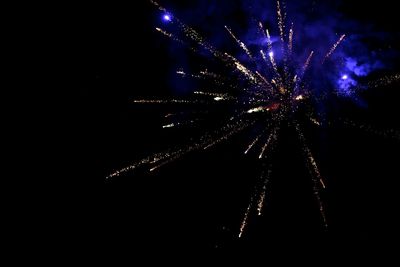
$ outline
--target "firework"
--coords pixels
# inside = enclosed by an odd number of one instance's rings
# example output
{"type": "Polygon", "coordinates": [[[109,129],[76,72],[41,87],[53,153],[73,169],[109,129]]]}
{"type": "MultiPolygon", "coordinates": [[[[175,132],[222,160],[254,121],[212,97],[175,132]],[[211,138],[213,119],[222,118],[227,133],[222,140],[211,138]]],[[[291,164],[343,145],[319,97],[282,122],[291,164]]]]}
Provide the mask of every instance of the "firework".
{"type": "MultiPolygon", "coordinates": [[[[257,55],[226,26],[225,28],[253,65],[267,67],[266,71],[262,72],[226,52],[219,51],[209,43],[195,30],[182,22],[174,15],[154,0],[149,1],[162,12],[164,21],[176,25],[179,33],[170,33],[160,28],[156,28],[157,32],[175,41],[188,46],[193,51],[198,51],[198,47],[205,50],[231,72],[230,77],[206,70],[191,74],[180,68],[176,73],[182,77],[198,79],[206,81],[213,85],[203,90],[196,90],[191,99],[144,99],[134,100],[134,104],[167,104],[196,106],[204,111],[192,112],[196,115],[208,114],[207,108],[210,103],[217,105],[228,102],[235,106],[227,121],[222,121],[219,128],[213,131],[207,132],[197,139],[192,139],[188,144],[149,156],[110,174],[107,178],[116,177],[143,167],[152,172],[194,151],[209,149],[239,133],[261,121],[267,126],[255,136],[247,147],[244,154],[256,149],[256,144],[260,143],[258,154],[258,159],[264,163],[277,145],[281,124],[284,123],[295,128],[313,184],[314,195],[319,207],[322,224],[327,227],[327,221],[324,207],[321,196],[321,191],[326,188],[326,184],[308,144],[299,122],[293,119],[293,114],[297,112],[299,105],[309,105],[308,98],[318,102],[320,97],[314,94],[305,78],[306,72],[313,67],[314,51],[311,51],[306,59],[302,59],[303,65],[297,66],[297,61],[293,60],[295,43],[294,24],[292,23],[287,33],[286,26],[286,11],[281,2],[277,0],[277,25],[282,52],[282,59],[276,58],[269,30],[263,28],[263,23],[259,22],[258,26],[267,45],[258,49],[262,60],[258,61],[257,55]]],[[[271,167],[268,163],[262,173],[260,181],[256,186],[245,211],[239,230],[239,238],[242,237],[253,209],[261,216],[266,198],[266,192],[271,172],[271,167]]],[[[385,77],[374,82],[370,82],[367,86],[376,87],[389,84],[399,80],[399,74],[385,77]]],[[[322,64],[328,61],[344,40],[347,35],[343,34],[329,50],[326,55],[321,55],[323,59],[322,64]]],[[[198,118],[185,121],[169,123],[164,125],[164,129],[185,125],[197,124],[198,118]]],[[[311,115],[306,118],[315,125],[320,126],[321,122],[311,115]]],[[[368,127],[360,127],[349,121],[345,121],[345,125],[357,127],[371,131],[368,127]]],[[[342,75],[343,80],[349,79],[348,75],[342,75]]],[[[166,117],[176,116],[167,113],[166,117]]]]}

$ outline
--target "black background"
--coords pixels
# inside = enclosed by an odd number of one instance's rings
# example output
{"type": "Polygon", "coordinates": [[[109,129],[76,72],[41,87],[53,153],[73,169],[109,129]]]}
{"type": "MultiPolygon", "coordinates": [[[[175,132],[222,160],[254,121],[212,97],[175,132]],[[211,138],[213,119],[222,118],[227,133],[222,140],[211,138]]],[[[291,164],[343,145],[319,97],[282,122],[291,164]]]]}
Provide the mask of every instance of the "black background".
{"type": "MultiPolygon", "coordinates": [[[[154,31],[154,25],[159,23],[160,16],[146,0],[128,4],[106,3],[83,3],[54,7],[51,18],[58,23],[50,28],[56,36],[49,45],[54,53],[54,61],[63,65],[55,71],[54,87],[66,103],[56,107],[64,113],[59,128],[62,134],[55,149],[65,151],[60,170],[53,177],[52,197],[62,200],[62,204],[48,210],[57,214],[45,227],[51,229],[50,243],[65,244],[52,248],[61,253],[88,255],[100,259],[113,255],[118,258],[125,256],[134,261],[142,251],[153,253],[155,259],[162,251],[172,251],[171,257],[183,258],[185,251],[223,253],[230,252],[251,253],[262,262],[281,254],[290,256],[300,251],[302,257],[313,259],[322,256],[328,261],[348,256],[363,259],[376,255],[382,250],[389,255],[395,250],[397,225],[395,218],[398,212],[398,190],[396,186],[399,175],[399,139],[385,138],[354,129],[340,127],[324,131],[322,135],[314,129],[308,129],[310,143],[328,185],[327,191],[323,194],[330,226],[327,231],[322,228],[316,203],[313,197],[311,183],[299,145],[290,132],[284,135],[274,161],[264,215],[260,217],[253,216],[242,241],[237,236],[241,220],[260,169],[255,154],[245,158],[243,152],[250,139],[245,133],[206,152],[194,153],[151,174],[139,172],[130,174],[105,182],[105,177],[113,170],[127,165],[134,160],[177,142],[190,131],[169,130],[162,132],[162,114],[169,109],[133,105],[131,100],[138,97],[171,95],[175,92],[170,81],[174,57],[169,48],[169,42],[154,31]]],[[[380,129],[399,129],[398,108],[399,91],[397,85],[364,93],[370,108],[359,110],[344,102],[340,114],[373,125],[380,129]]],[[[353,1],[346,1],[341,10],[350,18],[368,22],[383,32],[396,32],[396,5],[390,1],[360,4],[353,1]]],[[[170,1],[172,7],[180,7],[178,1],[170,1]]]]}

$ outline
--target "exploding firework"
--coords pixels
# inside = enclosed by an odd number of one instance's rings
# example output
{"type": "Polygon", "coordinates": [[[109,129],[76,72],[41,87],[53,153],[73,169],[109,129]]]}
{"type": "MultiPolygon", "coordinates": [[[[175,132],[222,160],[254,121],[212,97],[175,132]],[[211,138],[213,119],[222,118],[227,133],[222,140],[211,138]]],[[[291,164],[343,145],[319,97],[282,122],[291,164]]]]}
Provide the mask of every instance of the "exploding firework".
{"type": "MultiPolygon", "coordinates": [[[[192,140],[189,144],[150,155],[126,167],[113,172],[106,179],[116,177],[143,167],[152,172],[194,151],[210,149],[237,134],[261,122],[265,126],[245,148],[244,154],[257,149],[258,158],[264,162],[271,156],[278,143],[282,126],[286,125],[295,129],[313,184],[313,191],[320,210],[322,224],[326,227],[327,221],[321,194],[326,185],[316,160],[309,146],[303,129],[302,120],[298,120],[298,114],[304,115],[307,120],[318,126],[322,124],[313,111],[307,112],[300,112],[305,105],[308,110],[313,110],[312,104],[317,103],[331,94],[336,94],[336,89],[323,95],[317,94],[307,76],[308,72],[325,71],[325,66],[345,39],[345,34],[340,35],[335,43],[326,49],[325,53],[319,56],[320,60],[316,60],[316,52],[307,50],[307,56],[300,61],[294,54],[296,44],[295,39],[295,26],[292,22],[287,28],[287,17],[285,9],[281,2],[277,1],[277,27],[279,31],[279,37],[277,42],[272,41],[270,29],[265,28],[263,22],[259,22],[257,26],[261,38],[265,40],[266,46],[262,45],[255,51],[247,46],[233,31],[230,27],[225,26],[226,31],[236,44],[243,52],[247,59],[241,60],[226,52],[218,50],[195,30],[184,23],[157,2],[149,0],[162,14],[162,21],[175,26],[177,33],[172,33],[160,28],[155,28],[159,33],[188,47],[192,52],[206,51],[218,61],[227,69],[231,71],[229,77],[223,74],[215,73],[206,69],[195,73],[189,73],[181,68],[176,72],[178,76],[207,81],[210,85],[208,89],[194,92],[193,97],[189,99],[139,99],[132,101],[136,104],[166,104],[195,106],[203,108],[201,112],[193,112],[197,117],[206,114],[209,105],[231,106],[228,120],[220,122],[220,127],[204,133],[201,137],[192,140]]],[[[264,164],[265,168],[260,176],[260,181],[256,186],[245,211],[239,230],[238,236],[242,238],[252,211],[256,211],[258,215],[262,214],[264,203],[266,199],[266,192],[271,172],[271,164],[264,164]]],[[[367,87],[376,87],[394,82],[399,80],[399,74],[383,78],[365,85],[367,87]]],[[[199,118],[194,118],[189,120],[165,124],[163,128],[170,128],[196,124],[199,118]]],[[[342,74],[338,76],[343,81],[351,80],[348,74],[342,74]]],[[[345,120],[345,125],[358,127],[355,123],[345,120]]]]}

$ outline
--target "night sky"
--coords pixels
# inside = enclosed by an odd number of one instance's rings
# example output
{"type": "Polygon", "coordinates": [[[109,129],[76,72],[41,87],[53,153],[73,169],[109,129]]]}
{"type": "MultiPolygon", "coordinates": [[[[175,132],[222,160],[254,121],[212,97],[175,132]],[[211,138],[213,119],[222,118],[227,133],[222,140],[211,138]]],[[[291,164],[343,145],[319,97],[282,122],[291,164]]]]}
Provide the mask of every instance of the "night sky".
{"type": "MultiPolygon", "coordinates": [[[[355,258],[367,259],[383,248],[388,254],[396,242],[398,204],[399,196],[396,184],[399,177],[399,139],[382,137],[340,125],[322,132],[312,129],[306,129],[309,142],[329,187],[323,195],[329,224],[328,231],[322,228],[318,208],[313,195],[310,177],[298,143],[290,129],[284,134],[274,157],[264,216],[250,219],[249,226],[243,238],[238,240],[237,235],[242,217],[261,167],[254,158],[244,156],[243,152],[249,140],[245,132],[210,150],[193,153],[151,174],[141,171],[130,173],[109,181],[104,180],[109,173],[153,152],[161,150],[199,133],[197,128],[162,130],[164,113],[177,107],[139,106],[132,103],[134,98],[151,97],[185,96],[194,88],[191,81],[181,84],[173,75],[180,63],[191,66],[199,60],[182,47],[173,44],[154,30],[155,26],[162,25],[161,14],[146,1],[131,1],[131,4],[76,4],[59,10],[64,23],[56,30],[61,33],[62,59],[66,61],[65,72],[60,74],[67,95],[74,99],[69,116],[70,133],[65,146],[72,155],[67,172],[71,173],[62,183],[74,189],[67,195],[59,217],[64,226],[54,240],[72,240],[71,250],[83,254],[93,251],[91,255],[101,258],[112,253],[130,258],[133,262],[140,251],[153,252],[155,257],[162,251],[175,251],[170,257],[182,257],[183,251],[222,253],[237,252],[250,253],[264,263],[278,255],[293,255],[298,252],[305,258],[324,257],[327,262],[349,255],[355,258]]],[[[349,34],[366,34],[366,29],[381,33],[379,41],[366,41],[366,46],[399,52],[398,12],[393,1],[383,0],[360,4],[355,1],[345,1],[341,4],[335,4],[335,12],[342,15],[340,21],[354,21],[366,27],[351,26],[349,34]]],[[[368,107],[361,107],[349,100],[344,100],[334,107],[336,115],[376,126],[377,130],[400,129],[399,110],[400,89],[398,84],[362,92],[368,107]]],[[[243,1],[228,1],[232,5],[227,11],[221,8],[223,1],[215,8],[215,14],[207,14],[204,8],[206,0],[182,4],[173,0],[164,0],[163,5],[170,8],[188,24],[201,29],[213,40],[218,32],[225,35],[224,23],[214,16],[221,16],[235,22],[235,28],[246,27],[241,9],[243,1]],[[195,15],[189,15],[197,7],[195,15]]],[[[397,56],[388,56],[394,60],[388,69],[391,74],[400,71],[397,56]]]]}

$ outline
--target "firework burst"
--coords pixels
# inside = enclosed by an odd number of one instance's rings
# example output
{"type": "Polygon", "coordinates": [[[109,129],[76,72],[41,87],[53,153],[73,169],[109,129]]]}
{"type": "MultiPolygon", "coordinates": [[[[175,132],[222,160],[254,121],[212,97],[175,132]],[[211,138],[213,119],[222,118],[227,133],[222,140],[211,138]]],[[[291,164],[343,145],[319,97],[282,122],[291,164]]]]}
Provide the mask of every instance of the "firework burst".
{"type": "MultiPolygon", "coordinates": [[[[320,195],[322,190],[326,188],[326,183],[306,139],[301,123],[296,116],[302,106],[306,106],[312,111],[312,103],[317,103],[324,97],[315,93],[307,78],[307,74],[315,66],[315,70],[323,70],[322,66],[328,62],[347,36],[343,33],[332,46],[327,48],[325,54],[319,56],[322,60],[314,60],[316,53],[312,51],[307,51],[307,57],[300,60],[294,54],[296,43],[295,25],[286,21],[287,17],[284,5],[278,0],[277,5],[277,27],[279,31],[279,40],[273,43],[269,29],[265,28],[263,22],[259,22],[257,26],[261,37],[265,40],[266,44],[253,51],[237,36],[229,26],[225,26],[226,31],[246,56],[247,60],[241,60],[226,52],[220,51],[213,46],[195,30],[181,21],[174,15],[157,2],[149,0],[161,13],[164,21],[175,26],[177,33],[172,33],[160,28],[155,28],[159,33],[173,40],[186,46],[193,51],[205,50],[231,72],[230,76],[214,73],[206,69],[196,73],[188,73],[182,69],[177,70],[177,76],[207,81],[210,85],[206,90],[195,91],[191,99],[139,99],[132,101],[136,104],[167,104],[196,106],[202,108],[202,112],[192,112],[197,116],[201,116],[207,113],[209,105],[231,106],[229,117],[226,121],[221,121],[219,128],[204,133],[200,138],[194,139],[188,144],[151,155],[110,174],[107,179],[119,176],[143,167],[152,172],[196,150],[206,150],[211,148],[252,126],[260,122],[265,126],[244,149],[244,155],[257,148],[258,158],[264,162],[265,168],[260,176],[260,181],[255,188],[240,225],[238,236],[242,238],[252,211],[256,211],[258,215],[262,214],[264,203],[266,199],[266,192],[271,172],[271,165],[265,163],[277,146],[282,125],[286,125],[295,129],[312,181],[315,198],[318,203],[322,223],[326,228],[327,222],[324,206],[320,195]]],[[[399,75],[385,77],[365,86],[377,87],[399,80],[399,75]]],[[[199,118],[194,118],[189,120],[165,124],[162,128],[170,128],[196,124],[199,118]]],[[[314,116],[314,112],[305,112],[306,119],[319,127],[322,123],[314,116]]],[[[358,127],[351,122],[346,121],[346,125],[358,127]]],[[[175,115],[169,113],[167,117],[175,115]]],[[[348,79],[347,75],[341,78],[348,79]]]]}

